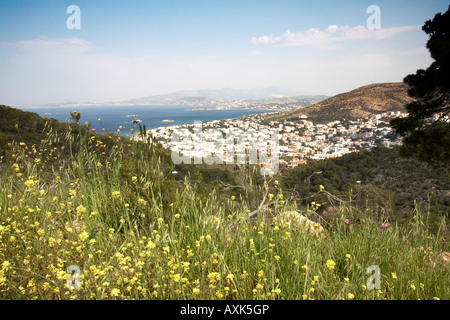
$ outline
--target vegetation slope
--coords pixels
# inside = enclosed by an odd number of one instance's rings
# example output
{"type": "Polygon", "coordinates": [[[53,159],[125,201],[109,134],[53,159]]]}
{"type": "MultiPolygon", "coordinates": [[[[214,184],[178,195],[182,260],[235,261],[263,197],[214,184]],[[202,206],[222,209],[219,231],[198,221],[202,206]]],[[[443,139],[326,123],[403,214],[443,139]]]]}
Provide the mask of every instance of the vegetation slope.
{"type": "Polygon", "coordinates": [[[422,214],[419,207],[414,207],[407,224],[403,226],[382,215],[369,206],[365,207],[329,193],[327,183],[309,197],[306,206],[283,190],[281,177],[287,173],[278,176],[261,177],[256,167],[242,169],[237,175],[229,174],[229,185],[206,183],[200,172],[177,179],[168,152],[150,137],[144,137],[146,144],[115,135],[101,135],[91,131],[88,123],[83,126],[75,124],[44,125],[42,131],[37,130],[40,140],[31,142],[21,139],[31,129],[11,124],[17,131],[15,138],[7,141],[0,167],[0,298],[7,299],[310,299],[449,299],[448,248],[444,236],[446,221],[442,220],[438,232],[430,233],[428,213],[422,214]],[[375,282],[366,273],[374,268],[379,271],[375,282]],[[313,224],[305,224],[303,217],[318,218],[313,224]],[[332,206],[325,207],[330,200],[335,201],[332,206]],[[233,176],[239,177],[234,185],[233,176]]]}

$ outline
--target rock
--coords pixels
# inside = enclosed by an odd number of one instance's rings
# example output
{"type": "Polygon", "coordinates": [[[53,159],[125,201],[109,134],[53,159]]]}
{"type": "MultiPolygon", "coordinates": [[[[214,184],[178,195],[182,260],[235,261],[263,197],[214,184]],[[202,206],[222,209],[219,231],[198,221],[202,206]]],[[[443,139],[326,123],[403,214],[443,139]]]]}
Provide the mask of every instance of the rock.
{"type": "Polygon", "coordinates": [[[307,218],[298,211],[285,211],[281,216],[282,221],[289,224],[291,228],[298,229],[303,229],[315,234],[318,236],[326,231],[319,223],[318,223],[311,220],[307,218]]]}
{"type": "Polygon", "coordinates": [[[445,264],[449,263],[450,259],[450,253],[448,252],[442,252],[444,253],[440,254],[440,257],[443,263],[445,264]]]}

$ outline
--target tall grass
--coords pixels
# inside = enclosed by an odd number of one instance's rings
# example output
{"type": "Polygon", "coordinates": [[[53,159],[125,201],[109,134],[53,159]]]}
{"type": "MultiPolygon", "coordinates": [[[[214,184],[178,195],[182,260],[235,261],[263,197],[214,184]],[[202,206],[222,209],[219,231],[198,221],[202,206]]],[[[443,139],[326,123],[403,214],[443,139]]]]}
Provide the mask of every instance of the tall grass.
{"type": "Polygon", "coordinates": [[[145,143],[114,135],[99,135],[70,129],[66,133],[50,132],[38,147],[19,142],[12,143],[13,163],[3,163],[0,172],[0,298],[5,299],[448,299],[450,280],[448,276],[449,266],[442,261],[442,254],[447,244],[441,236],[428,234],[426,223],[418,213],[406,231],[394,224],[381,228],[371,211],[357,218],[353,207],[344,203],[326,212],[324,231],[316,233],[297,224],[290,214],[296,211],[307,215],[309,211],[297,208],[296,203],[282,200],[274,178],[254,188],[271,194],[275,204],[269,213],[268,199],[258,214],[248,220],[248,213],[255,208],[252,202],[239,198],[226,198],[216,189],[210,189],[206,197],[200,194],[194,181],[177,182],[172,175],[173,166],[168,163],[160,146],[148,136],[145,143]],[[380,267],[380,288],[371,288],[367,268],[373,265],[380,267]]]}

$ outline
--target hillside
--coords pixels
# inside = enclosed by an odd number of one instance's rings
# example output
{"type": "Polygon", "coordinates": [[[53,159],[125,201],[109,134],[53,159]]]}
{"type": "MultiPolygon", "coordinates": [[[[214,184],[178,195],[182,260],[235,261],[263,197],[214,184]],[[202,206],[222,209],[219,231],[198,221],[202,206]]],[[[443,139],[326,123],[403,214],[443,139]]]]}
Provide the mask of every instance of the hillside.
{"type": "Polygon", "coordinates": [[[307,165],[299,166],[284,173],[281,178],[283,187],[286,191],[295,189],[303,197],[307,197],[316,193],[322,184],[330,194],[346,198],[351,191],[355,197],[353,205],[365,208],[383,208],[384,212],[392,219],[400,222],[410,215],[415,209],[415,203],[420,204],[422,213],[431,212],[429,218],[435,222],[433,227],[435,231],[438,229],[441,216],[448,215],[450,207],[449,197],[450,191],[449,168],[444,166],[433,166],[421,162],[414,158],[406,158],[399,156],[399,148],[387,148],[380,146],[371,150],[348,154],[338,158],[323,160],[310,160],[307,165]],[[310,177],[307,184],[304,180],[310,177]],[[321,174],[311,175],[316,172],[321,174]]]}
{"type": "Polygon", "coordinates": [[[8,148],[8,143],[14,140],[17,141],[25,141],[31,145],[32,144],[39,143],[46,136],[43,132],[45,126],[48,125],[48,128],[53,128],[53,130],[60,130],[63,128],[63,124],[59,123],[53,119],[49,119],[47,120],[32,112],[27,112],[7,106],[0,105],[0,156],[4,156],[8,148]]]}
{"type": "Polygon", "coordinates": [[[305,108],[280,115],[276,118],[271,116],[270,120],[294,120],[301,116],[306,115],[310,119],[316,122],[324,122],[342,119],[355,119],[373,116],[373,115],[389,111],[400,111],[405,112],[404,105],[413,100],[407,95],[407,86],[403,83],[398,83],[383,83],[367,85],[348,92],[342,93],[305,108]]]}
{"type": "MultiPolygon", "coordinates": [[[[7,150],[8,157],[0,157],[0,300],[7,300],[192,300],[260,300],[264,299],[295,300],[305,299],[324,300],[355,299],[359,300],[448,299],[450,287],[448,241],[443,232],[430,233],[428,216],[418,214],[405,220],[404,226],[398,226],[375,207],[363,204],[362,211],[352,203],[334,203],[329,208],[321,196],[333,191],[336,168],[324,167],[324,174],[313,176],[310,180],[318,189],[316,178],[328,178],[321,193],[308,198],[308,208],[291,198],[284,186],[291,182],[305,186],[301,168],[286,174],[263,178],[255,168],[242,168],[230,174],[221,168],[229,183],[215,187],[206,180],[217,172],[210,166],[210,175],[192,171],[194,166],[185,165],[186,173],[182,180],[175,176],[169,154],[152,138],[143,143],[112,134],[98,134],[89,129],[89,125],[65,124],[42,128],[34,127],[40,120],[35,114],[23,113],[4,107],[1,116],[10,120],[0,123],[0,131],[12,136],[17,133],[7,150]],[[382,279],[379,290],[375,291],[361,285],[368,283],[367,268],[374,265],[379,266],[382,279]],[[328,214],[321,216],[320,223],[312,223],[311,209],[328,214]],[[22,137],[40,134],[41,141],[33,142],[22,137]]],[[[354,179],[353,172],[360,170],[352,157],[346,157],[342,167],[357,168],[339,173],[343,179],[354,179]]],[[[367,152],[365,162],[379,163],[381,158],[372,158],[367,152]]],[[[400,163],[398,177],[409,168],[400,163]]],[[[444,184],[435,186],[440,191],[446,188],[444,184]]],[[[378,193],[369,193],[371,200],[378,193]]],[[[317,162],[319,166],[329,162],[317,162]]]]}

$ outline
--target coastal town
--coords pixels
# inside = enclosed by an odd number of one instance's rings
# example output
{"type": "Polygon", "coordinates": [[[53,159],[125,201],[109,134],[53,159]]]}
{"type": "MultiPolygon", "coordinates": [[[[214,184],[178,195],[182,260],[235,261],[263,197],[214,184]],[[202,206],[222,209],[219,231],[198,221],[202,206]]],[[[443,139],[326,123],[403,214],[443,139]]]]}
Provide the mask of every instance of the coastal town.
{"type": "Polygon", "coordinates": [[[398,112],[385,112],[374,116],[355,120],[338,120],[323,124],[316,124],[309,120],[307,116],[301,116],[297,121],[271,121],[262,125],[264,117],[269,113],[248,115],[238,119],[217,120],[198,124],[190,124],[161,127],[148,130],[148,134],[155,138],[165,147],[174,152],[178,152],[188,158],[207,159],[213,155],[221,161],[232,163],[234,155],[225,143],[227,137],[238,134],[238,140],[231,150],[248,150],[255,146],[257,142],[266,144],[268,152],[272,154],[276,151],[280,166],[293,167],[308,163],[308,159],[325,159],[339,157],[349,153],[372,148],[378,145],[389,147],[401,144],[401,139],[393,131],[388,121],[395,117],[403,117],[408,114],[398,112]],[[276,143],[276,150],[272,150],[274,139],[276,143]]]}

